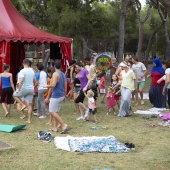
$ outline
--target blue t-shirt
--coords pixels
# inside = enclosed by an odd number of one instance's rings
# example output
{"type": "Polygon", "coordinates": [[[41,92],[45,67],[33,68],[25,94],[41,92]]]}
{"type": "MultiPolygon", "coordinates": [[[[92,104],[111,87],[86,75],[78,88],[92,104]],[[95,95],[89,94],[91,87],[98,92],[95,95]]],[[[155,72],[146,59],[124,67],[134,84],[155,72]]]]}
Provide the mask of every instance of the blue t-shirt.
{"type": "Polygon", "coordinates": [[[58,82],[57,82],[55,87],[52,89],[52,93],[51,98],[56,98],[65,97],[65,88],[66,78],[64,73],[60,71],[57,71],[57,73],[58,73],[60,77],[58,82]]]}

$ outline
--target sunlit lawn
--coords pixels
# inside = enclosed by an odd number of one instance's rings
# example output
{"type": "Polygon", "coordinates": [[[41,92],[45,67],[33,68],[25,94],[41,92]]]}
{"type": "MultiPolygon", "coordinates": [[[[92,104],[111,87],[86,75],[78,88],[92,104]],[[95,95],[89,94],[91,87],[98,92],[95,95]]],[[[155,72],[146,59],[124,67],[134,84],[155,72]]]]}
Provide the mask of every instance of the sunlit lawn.
{"type": "MultiPolygon", "coordinates": [[[[122,118],[111,115],[106,115],[107,111],[105,106],[100,104],[100,97],[98,103],[98,111],[97,116],[99,123],[95,125],[91,122],[76,121],[77,115],[73,114],[75,110],[73,102],[67,101],[62,106],[61,115],[65,122],[72,128],[69,132],[69,135],[74,136],[107,136],[112,135],[116,137],[121,143],[130,142],[134,143],[136,146],[136,150],[125,153],[83,153],[77,152],[73,153],[60,150],[56,150],[53,140],[51,143],[43,143],[37,139],[37,133],[41,130],[45,130],[50,128],[46,123],[49,119],[41,120],[34,116],[32,124],[26,126],[25,130],[18,131],[13,133],[8,133],[0,132],[0,140],[8,143],[14,146],[14,149],[2,150],[0,152],[0,169],[4,170],[33,169],[43,169],[58,170],[62,169],[67,170],[91,170],[95,168],[103,169],[107,167],[118,170],[148,169],[149,170],[166,170],[170,169],[170,163],[169,134],[170,128],[165,127],[161,127],[157,125],[160,120],[159,118],[151,118],[147,120],[142,119],[142,115],[133,115],[132,117],[122,118]],[[92,125],[97,127],[97,130],[92,130],[89,128],[92,125]],[[148,127],[151,122],[155,124],[155,128],[148,127]],[[109,129],[105,130],[100,129],[99,126],[105,126],[109,129]]],[[[0,124],[21,124],[25,123],[25,120],[20,120],[18,112],[14,109],[12,109],[11,117],[5,118],[1,107],[0,124]]],[[[133,107],[133,112],[137,109],[143,109],[152,108],[148,101],[146,101],[144,106],[133,107]]],[[[62,136],[58,133],[53,133],[54,136],[62,136]]]]}

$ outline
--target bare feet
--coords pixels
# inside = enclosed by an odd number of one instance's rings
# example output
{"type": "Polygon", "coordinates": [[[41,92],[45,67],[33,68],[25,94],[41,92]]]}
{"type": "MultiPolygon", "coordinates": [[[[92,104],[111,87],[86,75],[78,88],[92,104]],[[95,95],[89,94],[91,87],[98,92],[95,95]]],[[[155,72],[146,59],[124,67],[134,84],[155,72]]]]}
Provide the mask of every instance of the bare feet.
{"type": "Polygon", "coordinates": [[[20,111],[23,111],[26,107],[27,106],[23,105],[20,111]]]}
{"type": "Polygon", "coordinates": [[[65,123],[63,127],[62,125],[62,132],[61,130],[60,134],[64,134],[68,131],[67,130],[68,125],[66,124],[65,123]]]}
{"type": "Polygon", "coordinates": [[[51,127],[52,123],[48,122],[47,124],[46,122],[46,125],[50,125],[51,127]]]}
{"type": "Polygon", "coordinates": [[[24,119],[25,117],[25,115],[24,115],[20,117],[20,119],[24,119]]]}
{"type": "Polygon", "coordinates": [[[29,120],[25,122],[28,123],[30,124],[32,122],[29,120]]]}
{"type": "Polygon", "coordinates": [[[9,116],[9,112],[7,112],[6,114],[5,112],[5,117],[9,116]]]}

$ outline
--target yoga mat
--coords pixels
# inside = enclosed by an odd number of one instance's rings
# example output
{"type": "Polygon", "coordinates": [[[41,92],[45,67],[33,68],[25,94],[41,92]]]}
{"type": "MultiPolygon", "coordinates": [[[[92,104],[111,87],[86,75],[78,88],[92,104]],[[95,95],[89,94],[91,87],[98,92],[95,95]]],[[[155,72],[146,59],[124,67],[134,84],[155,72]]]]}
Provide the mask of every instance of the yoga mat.
{"type": "Polygon", "coordinates": [[[0,124],[0,131],[7,132],[9,133],[12,132],[22,129],[26,126],[25,124],[17,125],[12,125],[0,124]]]}

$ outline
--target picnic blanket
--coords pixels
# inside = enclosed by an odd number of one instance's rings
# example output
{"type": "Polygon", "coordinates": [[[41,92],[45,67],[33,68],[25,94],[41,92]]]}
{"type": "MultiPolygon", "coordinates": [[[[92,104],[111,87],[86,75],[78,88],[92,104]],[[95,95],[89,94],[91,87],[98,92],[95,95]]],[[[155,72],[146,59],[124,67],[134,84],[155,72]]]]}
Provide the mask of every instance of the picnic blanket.
{"type": "Polygon", "coordinates": [[[79,152],[127,152],[127,151],[126,147],[119,142],[114,136],[102,137],[93,136],[81,137],[76,137],[68,136],[66,137],[56,137],[54,138],[54,142],[58,150],[59,149],[60,149],[72,152],[78,151],[79,152]]]}
{"type": "Polygon", "coordinates": [[[148,110],[138,110],[133,113],[137,114],[159,114],[163,111],[168,110],[165,108],[152,108],[148,110]]]}
{"type": "Polygon", "coordinates": [[[26,125],[25,124],[17,125],[10,125],[4,124],[0,124],[0,131],[6,132],[10,133],[24,128],[26,125]]]}

